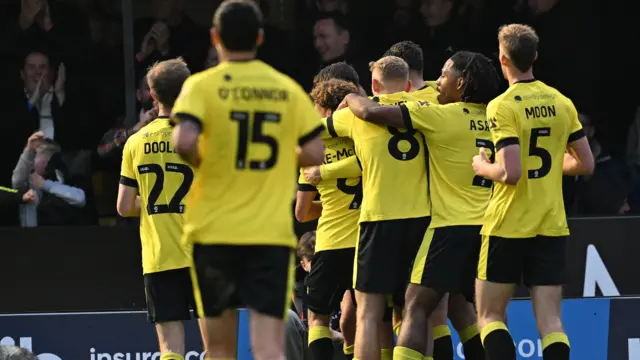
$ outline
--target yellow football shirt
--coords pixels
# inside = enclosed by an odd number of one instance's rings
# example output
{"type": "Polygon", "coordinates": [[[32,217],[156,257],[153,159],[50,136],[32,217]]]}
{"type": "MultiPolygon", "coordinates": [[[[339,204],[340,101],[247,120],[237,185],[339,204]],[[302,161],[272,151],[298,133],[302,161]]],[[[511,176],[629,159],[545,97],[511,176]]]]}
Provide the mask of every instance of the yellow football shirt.
{"type": "Polygon", "coordinates": [[[475,176],[470,160],[477,154],[480,147],[486,148],[493,160],[493,145],[489,128],[489,123],[486,119],[486,109],[484,105],[461,102],[443,105],[431,104],[421,101],[402,104],[405,124],[408,129],[417,129],[425,135],[429,152],[430,196],[432,204],[432,214],[431,227],[438,227],[464,225],[481,225],[490,196],[492,185],[490,180],[475,176]]]}
{"type": "Polygon", "coordinates": [[[259,60],[224,62],[215,67],[191,76],[186,82],[173,108],[173,118],[178,122],[185,118],[201,123],[202,131],[199,142],[199,151],[202,162],[196,174],[185,212],[185,236],[188,242],[206,244],[296,246],[291,210],[292,196],[296,190],[296,181],[291,175],[297,168],[296,146],[304,144],[319,135],[324,129],[309,97],[295,81],[259,60]]]}
{"type": "Polygon", "coordinates": [[[121,171],[121,184],[138,188],[141,204],[140,227],[143,273],[150,273],[182,268],[190,266],[190,246],[181,242],[183,225],[184,199],[188,192],[194,178],[194,171],[174,151],[170,142],[172,130],[168,117],[161,117],[148,124],[128,139],[124,147],[121,171]]]}
{"type": "Polygon", "coordinates": [[[493,194],[486,212],[482,234],[511,238],[527,238],[539,235],[550,236],[564,236],[569,234],[564,207],[562,189],[563,160],[567,144],[584,136],[574,105],[570,100],[555,89],[538,80],[515,83],[488,105],[487,114],[491,127],[492,137],[496,152],[507,145],[520,144],[522,175],[516,186],[495,182],[493,194]]]}
{"type": "MultiPolygon", "coordinates": [[[[361,209],[360,222],[367,222],[422,217],[430,215],[430,205],[428,192],[427,157],[424,137],[418,131],[393,128],[369,123],[355,117],[351,110],[347,108],[336,112],[325,120],[328,133],[331,137],[348,137],[354,140],[357,157],[362,166],[363,193],[364,197],[361,209]]],[[[412,93],[404,92],[373,97],[383,104],[396,104],[413,100],[420,100],[412,93]]]]}
{"type": "MultiPolygon", "coordinates": [[[[349,178],[342,178],[331,180],[323,180],[315,186],[308,183],[301,173],[298,187],[299,191],[317,191],[320,195],[320,200],[322,204],[322,213],[318,221],[316,232],[316,242],[315,251],[334,250],[355,247],[358,237],[358,221],[360,214],[360,208],[363,197],[361,177],[349,178]]],[[[345,161],[350,158],[355,158],[355,152],[352,139],[343,137],[324,139],[325,149],[325,155],[324,164],[331,164],[345,161]]]]}

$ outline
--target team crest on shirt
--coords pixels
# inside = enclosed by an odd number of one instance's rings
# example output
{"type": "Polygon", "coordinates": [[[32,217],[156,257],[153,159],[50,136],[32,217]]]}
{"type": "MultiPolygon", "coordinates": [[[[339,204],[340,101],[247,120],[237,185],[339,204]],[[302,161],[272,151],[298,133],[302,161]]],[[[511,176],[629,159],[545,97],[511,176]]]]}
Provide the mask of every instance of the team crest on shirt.
{"type": "Polygon", "coordinates": [[[225,74],[223,78],[224,78],[225,81],[231,81],[232,79],[231,75],[227,74],[225,74]]]}
{"type": "Polygon", "coordinates": [[[518,95],[517,94],[514,98],[514,100],[519,102],[522,101],[522,97],[518,95]]]}

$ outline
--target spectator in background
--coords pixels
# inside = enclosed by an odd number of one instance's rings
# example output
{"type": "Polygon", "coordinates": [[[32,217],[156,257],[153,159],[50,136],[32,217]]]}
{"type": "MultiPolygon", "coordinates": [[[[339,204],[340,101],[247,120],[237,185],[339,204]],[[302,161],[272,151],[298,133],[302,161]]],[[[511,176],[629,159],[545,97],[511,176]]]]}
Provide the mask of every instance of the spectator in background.
{"type": "Polygon", "coordinates": [[[219,59],[217,51],[212,45],[209,49],[205,63],[205,69],[208,69],[213,67],[219,64],[219,59]]]}
{"type": "Polygon", "coordinates": [[[83,225],[89,223],[83,219],[83,210],[77,210],[83,208],[86,200],[84,190],[63,183],[68,173],[62,159],[59,146],[50,139],[45,139],[43,131],[38,131],[29,137],[27,144],[14,169],[12,179],[12,186],[16,188],[31,188],[38,194],[40,201],[33,204],[20,205],[20,218],[22,227],[35,227],[41,225],[83,225]]]}
{"type": "Polygon", "coordinates": [[[409,41],[418,42],[424,31],[424,26],[422,23],[415,0],[395,0],[395,6],[393,10],[392,22],[386,26],[385,31],[384,45],[396,43],[400,41],[409,41]]]}
{"type": "Polygon", "coordinates": [[[351,37],[346,18],[342,13],[334,12],[320,13],[315,21],[313,30],[314,46],[317,56],[316,60],[309,64],[302,64],[306,67],[301,71],[299,81],[305,89],[310,89],[312,84],[311,81],[316,73],[321,69],[331,64],[338,62],[345,61],[353,66],[358,73],[361,83],[366,84],[365,89],[369,87],[370,74],[366,65],[366,59],[358,58],[354,50],[350,49],[351,37]]]}
{"type": "Polygon", "coordinates": [[[424,54],[424,79],[435,79],[439,77],[442,65],[453,53],[463,47],[462,39],[464,35],[462,29],[455,16],[454,5],[454,0],[422,0],[419,9],[424,24],[427,30],[419,41],[422,48],[426,50],[424,54]]]}
{"type": "Polygon", "coordinates": [[[205,28],[199,26],[185,14],[184,7],[185,0],[158,0],[153,3],[156,10],[155,17],[138,20],[136,24],[136,44],[140,44],[136,57],[139,67],[139,74],[146,73],[146,69],[155,62],[179,57],[183,58],[193,74],[202,70],[210,43],[208,33],[205,28]]]}
{"type": "Polygon", "coordinates": [[[0,360],[37,360],[36,356],[33,353],[26,349],[14,346],[0,346],[0,360]]]}
{"type": "Polygon", "coordinates": [[[596,132],[593,121],[590,116],[580,112],[578,116],[588,140],[595,160],[595,167],[593,175],[588,178],[580,176],[575,179],[577,191],[574,202],[574,213],[578,215],[594,216],[617,215],[623,215],[630,211],[627,199],[630,190],[629,185],[629,174],[624,162],[611,156],[601,145],[595,136],[596,132]]]}

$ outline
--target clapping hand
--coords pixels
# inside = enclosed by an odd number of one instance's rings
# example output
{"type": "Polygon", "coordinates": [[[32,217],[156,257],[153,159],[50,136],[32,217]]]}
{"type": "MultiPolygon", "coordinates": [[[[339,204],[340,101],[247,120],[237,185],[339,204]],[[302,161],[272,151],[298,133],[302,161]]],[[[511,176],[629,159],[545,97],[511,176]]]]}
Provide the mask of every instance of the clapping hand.
{"type": "Polygon", "coordinates": [[[29,176],[29,182],[32,188],[38,189],[42,189],[43,188],[45,183],[45,179],[39,174],[35,172],[32,172],[29,176]]]}
{"type": "Polygon", "coordinates": [[[36,192],[32,189],[31,189],[24,193],[22,197],[23,203],[28,204],[36,204],[38,201],[38,196],[36,192]]]}
{"type": "Polygon", "coordinates": [[[41,144],[44,138],[44,132],[40,131],[33,133],[28,139],[27,144],[27,150],[30,152],[35,152],[37,147],[41,144]]]}
{"type": "Polygon", "coordinates": [[[66,69],[64,63],[60,63],[56,79],[54,86],[56,96],[60,105],[64,104],[65,94],[66,73],[66,69]]]}

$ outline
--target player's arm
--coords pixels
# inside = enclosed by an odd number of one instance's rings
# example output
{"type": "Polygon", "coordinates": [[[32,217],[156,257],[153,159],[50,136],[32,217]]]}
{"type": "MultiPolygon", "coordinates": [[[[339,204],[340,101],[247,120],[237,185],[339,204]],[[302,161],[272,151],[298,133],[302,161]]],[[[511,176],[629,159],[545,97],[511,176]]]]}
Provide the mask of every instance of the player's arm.
{"type": "Polygon", "coordinates": [[[405,128],[405,117],[403,117],[403,111],[400,106],[381,105],[366,97],[355,94],[349,94],[344,99],[341,106],[348,106],[355,116],[365,121],[377,124],[399,128],[405,128]]]}
{"type": "Polygon", "coordinates": [[[495,181],[501,182],[510,185],[516,185],[521,177],[520,145],[515,121],[516,117],[512,110],[500,102],[493,111],[488,111],[488,115],[491,126],[492,138],[495,145],[496,156],[495,157],[496,161],[491,163],[484,149],[480,148],[480,153],[473,158],[473,168],[476,175],[495,181]]]}
{"type": "Polygon", "coordinates": [[[208,100],[205,97],[205,92],[197,88],[198,87],[197,78],[190,77],[184,84],[180,93],[172,109],[172,120],[175,125],[173,132],[172,138],[175,151],[187,162],[196,168],[201,164],[201,158],[198,149],[198,143],[200,135],[204,129],[204,122],[206,118],[206,105],[208,100]]]}
{"type": "Polygon", "coordinates": [[[347,158],[336,162],[321,165],[318,169],[319,175],[322,180],[333,180],[341,178],[357,178],[362,176],[362,170],[359,164],[356,156],[351,156],[347,158]]]}
{"type": "Polygon", "coordinates": [[[567,152],[564,156],[563,169],[563,174],[573,176],[584,175],[590,175],[593,173],[595,165],[595,161],[586,136],[579,121],[575,108],[572,104],[572,121],[570,134],[567,143],[567,152]]]}
{"type": "Polygon", "coordinates": [[[131,150],[130,149],[130,144],[128,141],[123,151],[123,156],[121,168],[121,174],[117,202],[117,212],[123,217],[134,217],[140,215],[140,202],[138,194],[138,183],[136,179],[131,150]]]}
{"type": "Polygon", "coordinates": [[[318,192],[315,186],[308,183],[305,178],[303,172],[301,172],[298,182],[298,189],[296,197],[295,216],[299,222],[306,222],[314,220],[320,217],[322,210],[322,205],[320,201],[314,201],[318,193],[318,192]]]}

